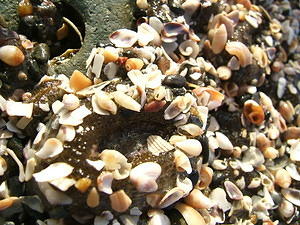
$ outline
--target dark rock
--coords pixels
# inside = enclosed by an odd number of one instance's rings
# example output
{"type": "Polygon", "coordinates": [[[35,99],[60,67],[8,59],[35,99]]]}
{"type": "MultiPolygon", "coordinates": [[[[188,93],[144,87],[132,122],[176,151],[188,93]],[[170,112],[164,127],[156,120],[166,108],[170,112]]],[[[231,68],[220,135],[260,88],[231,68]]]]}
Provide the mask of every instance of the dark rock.
{"type": "Polygon", "coordinates": [[[174,88],[178,88],[183,87],[186,85],[186,78],[180,75],[169,75],[168,77],[167,75],[163,81],[163,84],[170,87],[174,88]]]}

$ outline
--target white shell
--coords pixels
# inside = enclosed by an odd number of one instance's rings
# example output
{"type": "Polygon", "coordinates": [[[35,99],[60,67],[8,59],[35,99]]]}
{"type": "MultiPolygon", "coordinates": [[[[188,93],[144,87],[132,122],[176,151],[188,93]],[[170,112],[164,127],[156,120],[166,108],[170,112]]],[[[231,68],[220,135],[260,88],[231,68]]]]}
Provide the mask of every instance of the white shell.
{"type": "Polygon", "coordinates": [[[56,179],[49,182],[50,183],[62,191],[66,191],[77,182],[74,179],[68,178],[63,177],[63,178],[56,179]]]}
{"type": "Polygon", "coordinates": [[[60,154],[64,149],[63,144],[59,139],[55,138],[50,138],[48,139],[47,139],[43,146],[39,151],[35,153],[35,155],[42,159],[52,158],[60,154]]]}
{"type": "Polygon", "coordinates": [[[77,126],[84,122],[83,121],[84,118],[92,113],[85,105],[83,105],[73,111],[66,113],[60,116],[59,121],[59,123],[64,125],[77,126]]]}
{"type": "Polygon", "coordinates": [[[112,94],[116,102],[120,105],[125,108],[133,111],[140,112],[140,111],[142,107],[140,104],[131,97],[127,95],[120,91],[115,91],[117,92],[113,92],[112,94]]]}
{"type": "Polygon", "coordinates": [[[41,191],[45,196],[49,203],[53,205],[68,205],[72,204],[72,200],[70,197],[63,193],[52,188],[48,183],[44,182],[40,183],[40,181],[38,184],[39,188],[41,191]]]}
{"type": "Polygon", "coordinates": [[[216,132],[216,139],[218,142],[219,147],[224,150],[228,150],[232,151],[233,150],[233,146],[231,142],[228,138],[228,137],[223,134],[224,133],[216,132]]]}
{"type": "Polygon", "coordinates": [[[198,140],[194,139],[188,139],[180,142],[176,142],[175,145],[177,147],[186,153],[191,156],[199,156],[201,154],[202,150],[202,146],[200,142],[198,140]]]}
{"type": "Polygon", "coordinates": [[[225,189],[229,197],[234,200],[241,200],[243,198],[243,194],[240,190],[235,184],[230,181],[225,181],[224,184],[225,189]]]}
{"type": "Polygon", "coordinates": [[[76,132],[74,127],[73,126],[65,125],[61,125],[61,126],[56,137],[63,142],[65,141],[69,142],[73,141],[76,135],[76,132]]]}
{"type": "Polygon", "coordinates": [[[161,41],[160,42],[160,37],[156,30],[146,23],[143,23],[139,25],[137,29],[138,43],[141,46],[145,46],[149,44],[151,42],[155,43],[155,45],[159,45],[161,41]]]}
{"type": "Polygon", "coordinates": [[[86,158],[87,163],[97,170],[99,171],[102,170],[105,164],[102,160],[98,160],[94,161],[87,159],[86,158]]]}
{"type": "Polygon", "coordinates": [[[29,158],[31,159],[27,160],[25,172],[25,180],[26,182],[30,180],[31,179],[34,172],[36,166],[36,162],[35,158],[29,158]]]}
{"type": "Polygon", "coordinates": [[[137,33],[131,30],[127,29],[119,29],[111,34],[109,38],[112,43],[117,47],[124,48],[128,48],[133,46],[138,39],[138,37],[137,33]]]}
{"type": "Polygon", "coordinates": [[[231,206],[230,202],[227,201],[226,196],[226,192],[221,188],[217,188],[213,190],[212,191],[209,196],[209,197],[212,201],[215,204],[221,209],[225,212],[229,210],[230,210],[231,206]]]}
{"type": "Polygon", "coordinates": [[[73,167],[66,163],[61,162],[57,162],[50,165],[46,168],[37,173],[34,173],[33,176],[37,182],[46,182],[61,178],[66,177],[71,174],[74,168],[75,167],[73,167]]]}
{"type": "Polygon", "coordinates": [[[295,164],[291,163],[290,163],[286,166],[285,170],[286,169],[291,177],[295,180],[300,181],[300,175],[297,169],[297,166],[295,164]]]}
{"type": "Polygon", "coordinates": [[[148,214],[150,218],[149,222],[148,220],[148,225],[171,225],[171,223],[169,219],[163,212],[164,211],[159,210],[155,210],[155,211],[156,212],[152,212],[154,211],[153,209],[152,211],[150,216],[148,212],[148,214]]]}
{"type": "Polygon", "coordinates": [[[147,162],[139,165],[132,169],[130,173],[130,180],[135,186],[139,192],[153,192],[157,190],[158,186],[156,182],[156,180],[160,175],[162,170],[160,165],[156,163],[152,162],[147,162]]]}
{"type": "Polygon", "coordinates": [[[165,208],[171,205],[176,202],[184,196],[184,191],[177,187],[176,187],[167,192],[167,193],[162,199],[159,203],[159,207],[161,208],[165,208]]]}
{"type": "Polygon", "coordinates": [[[64,104],[64,108],[71,111],[74,110],[80,106],[80,101],[78,97],[76,95],[72,94],[66,94],[63,96],[63,100],[62,103],[64,104]]]}
{"type": "Polygon", "coordinates": [[[192,171],[192,169],[191,164],[189,159],[183,152],[179,150],[175,150],[174,155],[174,160],[176,167],[179,172],[183,172],[186,171],[189,175],[192,171]]]}
{"type": "Polygon", "coordinates": [[[10,101],[7,101],[6,104],[6,111],[9,116],[24,116],[28,118],[30,118],[32,117],[33,109],[33,103],[26,103],[10,101]]]}
{"type": "Polygon", "coordinates": [[[105,171],[100,174],[97,179],[97,184],[98,190],[107,194],[112,194],[113,192],[111,187],[113,179],[113,174],[109,172],[105,171]]]}
{"type": "Polygon", "coordinates": [[[174,149],[174,146],[173,146],[168,142],[161,137],[157,135],[152,135],[147,138],[147,145],[148,149],[153,155],[157,156],[161,153],[166,152],[168,152],[174,149]]]}

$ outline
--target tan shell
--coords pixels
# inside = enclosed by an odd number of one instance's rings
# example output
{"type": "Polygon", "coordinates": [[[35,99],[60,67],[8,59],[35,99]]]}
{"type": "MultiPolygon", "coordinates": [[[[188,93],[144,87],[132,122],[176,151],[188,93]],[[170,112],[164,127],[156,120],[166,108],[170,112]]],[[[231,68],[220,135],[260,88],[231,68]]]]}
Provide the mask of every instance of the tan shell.
{"type": "Polygon", "coordinates": [[[23,53],[18,47],[11,45],[6,45],[1,47],[0,48],[0,60],[9,65],[14,67],[18,66],[23,63],[23,62],[25,59],[25,57],[23,53]]]}
{"type": "Polygon", "coordinates": [[[19,198],[15,197],[10,197],[0,200],[0,211],[4,210],[8,208],[14,204],[14,202],[19,198]]]}
{"type": "Polygon", "coordinates": [[[158,156],[159,154],[164,152],[168,152],[174,149],[174,146],[173,146],[168,142],[161,137],[157,135],[150,135],[147,139],[147,145],[148,151],[149,151],[154,155],[158,156]]]}
{"type": "Polygon", "coordinates": [[[203,194],[199,189],[194,189],[184,200],[188,205],[196,209],[208,209],[212,207],[213,205],[213,204],[210,199],[203,194]]]}
{"type": "Polygon", "coordinates": [[[188,225],[205,225],[207,224],[204,219],[198,211],[191,207],[185,204],[181,203],[177,203],[175,207],[181,214],[185,220],[185,221],[187,224],[188,225]]]}
{"type": "Polygon", "coordinates": [[[185,193],[184,192],[183,190],[177,187],[174,188],[167,192],[165,196],[163,197],[159,203],[159,207],[161,208],[165,208],[171,205],[183,197],[185,193]]]}
{"type": "Polygon", "coordinates": [[[127,109],[138,112],[141,110],[142,106],[136,101],[131,97],[127,95],[120,91],[117,91],[112,93],[115,100],[118,104],[127,109]]]}
{"type": "Polygon", "coordinates": [[[188,139],[180,142],[176,142],[175,145],[177,147],[186,153],[191,156],[199,156],[201,154],[202,150],[202,146],[200,142],[198,140],[194,139],[188,139]]]}
{"type": "Polygon", "coordinates": [[[143,60],[142,60],[138,58],[130,58],[126,61],[125,66],[125,67],[127,71],[136,70],[141,70],[143,68],[144,64],[143,60]]]}
{"type": "Polygon", "coordinates": [[[86,204],[87,202],[87,204],[90,208],[94,208],[98,206],[100,202],[100,197],[98,192],[96,188],[94,186],[90,191],[87,197],[86,204]]]}
{"type": "Polygon", "coordinates": [[[174,161],[177,171],[182,172],[186,171],[189,175],[192,171],[192,169],[190,161],[187,155],[183,153],[183,152],[179,150],[175,150],[174,155],[174,161]]]}
{"type": "Polygon", "coordinates": [[[213,170],[210,167],[206,166],[202,166],[200,170],[200,183],[198,185],[199,189],[202,190],[209,186],[212,181],[213,174],[213,170]]]}
{"type": "Polygon", "coordinates": [[[227,40],[227,32],[226,27],[223,23],[219,28],[216,28],[213,36],[212,43],[211,47],[214,54],[218,54],[222,52],[226,44],[227,40]]]}
{"type": "Polygon", "coordinates": [[[281,187],[284,188],[288,188],[291,184],[292,180],[290,175],[289,172],[284,169],[278,169],[280,170],[276,171],[275,178],[275,183],[281,187]]]}
{"type": "Polygon", "coordinates": [[[231,42],[227,42],[225,48],[228,53],[235,56],[239,59],[240,64],[242,67],[246,67],[248,65],[252,63],[252,55],[247,46],[241,42],[235,41],[231,42]]]}
{"type": "Polygon", "coordinates": [[[54,157],[60,154],[64,149],[63,144],[59,139],[55,138],[51,138],[47,139],[43,146],[39,151],[35,153],[35,155],[42,159],[45,159],[54,157]]]}
{"type": "Polygon", "coordinates": [[[120,190],[115,192],[109,196],[111,204],[111,207],[116,211],[121,213],[127,211],[130,206],[132,203],[132,201],[125,192],[124,190],[120,190]]]}
{"type": "Polygon", "coordinates": [[[81,178],[75,183],[75,187],[82,193],[86,192],[87,190],[90,186],[92,182],[91,179],[87,178],[81,178]]]}
{"type": "Polygon", "coordinates": [[[75,70],[72,74],[70,78],[70,86],[73,90],[78,91],[79,91],[92,85],[92,81],[82,73],[80,71],[76,70],[75,70]]]}

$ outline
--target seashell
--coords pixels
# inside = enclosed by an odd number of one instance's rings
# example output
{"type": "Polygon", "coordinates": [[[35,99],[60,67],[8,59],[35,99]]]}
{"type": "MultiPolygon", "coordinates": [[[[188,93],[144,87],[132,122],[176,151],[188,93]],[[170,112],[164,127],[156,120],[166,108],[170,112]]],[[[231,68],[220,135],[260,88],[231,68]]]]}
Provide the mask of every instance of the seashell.
{"type": "Polygon", "coordinates": [[[138,37],[137,33],[131,30],[127,29],[120,29],[114,32],[109,36],[109,40],[117,47],[123,48],[127,48],[131,47],[137,42],[138,38],[138,37]]]}
{"type": "Polygon", "coordinates": [[[201,5],[201,3],[197,0],[187,0],[183,3],[182,3],[181,7],[185,12],[186,13],[190,16],[192,16],[197,10],[201,5]]]}
{"type": "Polygon", "coordinates": [[[175,206],[175,207],[180,213],[183,217],[187,225],[196,225],[194,224],[201,225],[205,225],[207,224],[204,219],[198,211],[191,207],[185,204],[181,203],[177,203],[175,206]]]}
{"type": "Polygon", "coordinates": [[[136,0],[136,4],[139,9],[147,9],[149,6],[148,1],[146,0],[136,0]]]}
{"type": "Polygon", "coordinates": [[[56,179],[49,182],[50,183],[57,188],[62,191],[66,191],[77,182],[73,179],[69,178],[58,178],[60,179],[56,179]]]}
{"type": "Polygon", "coordinates": [[[171,225],[170,219],[166,216],[162,210],[149,210],[148,215],[150,218],[150,219],[147,224],[150,225],[171,225]]]}
{"type": "Polygon", "coordinates": [[[236,58],[238,57],[232,56],[230,60],[229,60],[227,64],[228,68],[229,68],[233,71],[239,70],[240,68],[240,63],[238,59],[236,58]]]}
{"type": "Polygon", "coordinates": [[[213,205],[212,201],[207,197],[198,189],[194,189],[184,200],[184,202],[195,209],[209,209],[214,206],[213,205]]]}
{"type": "Polygon", "coordinates": [[[103,49],[101,49],[101,51],[95,54],[92,67],[91,66],[91,71],[94,75],[95,73],[96,78],[100,78],[100,76],[101,74],[104,61],[105,60],[103,54],[103,49]]]}
{"type": "Polygon", "coordinates": [[[292,188],[288,188],[286,189],[282,189],[281,192],[284,197],[289,201],[295,205],[299,207],[300,205],[300,191],[296,189],[292,188]]]}
{"type": "Polygon", "coordinates": [[[140,192],[153,192],[157,190],[158,188],[158,184],[157,186],[156,180],[160,175],[162,170],[160,165],[156,163],[152,162],[147,162],[139,165],[132,169],[130,173],[130,181],[135,185],[136,189],[140,192]]]}
{"type": "Polygon", "coordinates": [[[97,186],[98,190],[107,194],[112,194],[113,192],[111,187],[112,185],[113,178],[113,174],[109,172],[105,171],[98,176],[97,181],[97,186]]]}
{"type": "Polygon", "coordinates": [[[117,74],[119,67],[116,63],[112,62],[108,62],[110,63],[106,64],[103,70],[103,72],[109,80],[111,80],[115,78],[117,74]]]}
{"type": "Polygon", "coordinates": [[[61,178],[63,178],[69,176],[72,172],[74,168],[68,164],[63,162],[57,162],[50,165],[46,168],[37,173],[34,173],[33,176],[38,183],[42,182],[46,182],[61,178]]]}
{"type": "Polygon", "coordinates": [[[0,200],[0,211],[2,211],[12,206],[19,198],[15,197],[7,197],[7,198],[0,200]]]}
{"type": "Polygon", "coordinates": [[[159,156],[159,154],[164,152],[168,152],[174,149],[174,145],[173,147],[169,142],[165,141],[162,137],[155,135],[150,135],[147,139],[147,145],[148,151],[150,151],[153,155],[158,156],[159,156]]]}
{"type": "Polygon", "coordinates": [[[251,48],[250,48],[253,54],[254,60],[255,58],[258,64],[261,68],[266,68],[268,66],[269,62],[268,57],[266,53],[261,47],[257,46],[251,46],[251,48]]]}
{"type": "Polygon", "coordinates": [[[265,158],[268,159],[274,159],[278,157],[279,155],[279,151],[276,149],[272,147],[267,147],[263,152],[265,158]]]}
{"type": "Polygon", "coordinates": [[[42,159],[52,158],[60,154],[64,149],[63,144],[59,139],[55,138],[50,138],[46,140],[43,146],[39,151],[35,153],[35,155],[42,159]]]}
{"type": "Polygon", "coordinates": [[[131,167],[131,163],[127,163],[127,159],[124,155],[119,152],[115,150],[111,150],[105,149],[107,150],[103,150],[100,155],[101,160],[104,161],[106,170],[112,171],[113,174],[115,179],[118,180],[124,179],[128,177],[130,172],[131,167]],[[119,173],[122,172],[121,174],[119,173]]]}
{"type": "Polygon", "coordinates": [[[153,16],[149,18],[149,25],[154,28],[157,32],[157,33],[161,34],[162,31],[164,26],[163,23],[158,17],[153,16]]]}
{"type": "Polygon", "coordinates": [[[227,201],[226,196],[226,192],[221,188],[216,188],[212,190],[209,196],[209,199],[216,205],[225,212],[231,209],[231,203],[227,201]]]}
{"type": "Polygon", "coordinates": [[[38,185],[39,188],[42,193],[43,193],[47,200],[51,205],[68,205],[72,204],[73,201],[69,196],[62,192],[58,191],[53,188],[46,182],[39,182],[38,185]]]}
{"type": "Polygon", "coordinates": [[[218,143],[218,145],[221,149],[231,151],[233,151],[233,146],[231,142],[228,138],[228,137],[223,134],[219,132],[216,132],[216,139],[218,143]]]}
{"type": "Polygon", "coordinates": [[[186,124],[178,127],[178,133],[186,136],[193,137],[199,136],[203,134],[204,133],[202,129],[197,125],[190,123],[188,124],[186,124]]]}
{"type": "Polygon", "coordinates": [[[213,171],[210,167],[206,166],[202,166],[200,170],[199,175],[200,175],[199,182],[198,186],[200,190],[204,190],[206,188],[211,184],[213,176],[213,171]]]}
{"type": "Polygon", "coordinates": [[[280,100],[283,96],[286,90],[287,82],[287,81],[284,77],[280,77],[278,80],[277,91],[277,95],[279,99],[280,97],[280,100]]]}
{"type": "Polygon", "coordinates": [[[239,60],[240,64],[242,67],[246,67],[248,65],[252,64],[252,56],[247,46],[240,42],[234,41],[232,42],[227,42],[225,48],[226,51],[231,55],[232,55],[236,56],[239,60]]]}
{"type": "Polygon", "coordinates": [[[18,66],[24,62],[25,58],[24,54],[23,53],[18,47],[11,45],[6,45],[1,47],[0,48],[0,60],[7,64],[8,65],[14,67],[18,66]]]}
{"type": "Polygon", "coordinates": [[[7,169],[7,164],[4,158],[0,156],[0,176],[3,176],[7,169]]]}
{"type": "Polygon", "coordinates": [[[119,57],[119,54],[118,49],[109,46],[105,48],[103,52],[104,59],[104,63],[106,64],[108,63],[117,61],[119,57]]]}
{"type": "Polygon", "coordinates": [[[211,110],[216,108],[220,106],[225,97],[223,94],[212,88],[206,87],[199,87],[195,89],[194,88],[193,93],[195,93],[198,98],[198,103],[199,105],[203,105],[202,102],[201,101],[205,95],[209,94],[208,101],[203,103],[205,104],[204,105],[207,105],[208,109],[211,110]]]}
{"type": "Polygon", "coordinates": [[[185,40],[180,44],[178,48],[181,54],[185,56],[190,56],[192,58],[196,58],[198,55],[200,51],[200,47],[195,41],[189,40],[185,40]]]}
{"type": "Polygon", "coordinates": [[[131,97],[127,95],[120,91],[115,91],[117,92],[113,92],[112,94],[116,102],[116,103],[125,108],[133,111],[140,112],[140,111],[142,107],[140,104],[131,97]]]}
{"type": "Polygon", "coordinates": [[[177,147],[186,153],[190,156],[199,156],[201,154],[202,150],[202,146],[200,142],[198,140],[194,139],[188,139],[180,142],[176,142],[175,145],[177,147]]]}
{"type": "MultiPolygon", "coordinates": [[[[36,160],[35,158],[32,158],[28,159],[26,163],[25,176],[25,180],[26,182],[30,180],[31,179],[33,174],[35,170],[36,164],[37,166],[36,160]]],[[[6,168],[4,163],[1,159],[1,165],[2,169],[1,173],[3,170],[5,173],[6,168]]]]}
{"type": "Polygon", "coordinates": [[[300,181],[300,175],[297,169],[297,166],[293,163],[289,163],[285,168],[287,172],[288,172],[292,179],[297,180],[295,181],[300,181]]]}
{"type": "Polygon", "coordinates": [[[244,104],[243,113],[247,120],[252,123],[256,125],[261,125],[264,121],[265,117],[263,109],[258,103],[252,100],[247,100],[244,104]]]}
{"type": "Polygon", "coordinates": [[[264,151],[267,147],[271,147],[272,146],[272,142],[262,133],[260,133],[256,135],[256,146],[262,151],[264,151]]]}
{"type": "Polygon", "coordinates": [[[188,28],[183,24],[178,23],[174,22],[168,22],[170,23],[165,23],[162,32],[163,36],[168,37],[176,37],[181,34],[188,34],[188,28]]]}
{"type": "Polygon", "coordinates": [[[228,166],[227,162],[225,160],[221,160],[217,159],[212,162],[212,167],[216,170],[226,170],[228,166]]]}
{"type": "Polygon", "coordinates": [[[18,11],[18,15],[21,17],[28,16],[28,15],[32,15],[33,13],[33,7],[30,1],[31,0],[23,0],[19,2],[17,10],[18,11]]]}
{"type": "Polygon", "coordinates": [[[296,210],[295,206],[290,202],[284,199],[283,199],[278,208],[279,213],[280,213],[283,218],[289,218],[293,216],[296,210]]]}
{"type": "Polygon", "coordinates": [[[280,101],[279,104],[279,108],[278,110],[283,117],[287,122],[292,122],[294,118],[295,112],[295,110],[291,102],[289,101],[280,101]]]}
{"type": "Polygon", "coordinates": [[[230,97],[234,97],[238,95],[239,89],[238,85],[236,83],[232,82],[225,82],[224,85],[224,90],[227,96],[230,97]]]}
{"type": "Polygon", "coordinates": [[[83,119],[92,113],[85,105],[83,105],[78,108],[70,112],[64,114],[60,116],[59,120],[59,124],[73,126],[77,126],[83,123],[83,119]]]}
{"type": "Polygon", "coordinates": [[[10,116],[20,116],[28,118],[30,118],[32,117],[33,109],[33,103],[27,103],[17,102],[9,100],[9,101],[6,102],[6,113],[10,116]]]}
{"type": "Polygon", "coordinates": [[[192,181],[188,178],[187,177],[182,180],[179,176],[177,176],[176,183],[177,187],[184,191],[184,195],[183,197],[189,196],[188,195],[193,189],[193,185],[192,181]]]}
{"type": "Polygon", "coordinates": [[[58,29],[57,28],[56,35],[57,40],[62,40],[66,38],[68,36],[69,32],[69,28],[67,24],[68,23],[63,23],[61,27],[58,29]]]}
{"type": "Polygon", "coordinates": [[[291,177],[288,172],[284,169],[280,169],[276,171],[275,176],[275,183],[280,186],[280,187],[285,189],[289,187],[290,186],[292,181],[291,177]]]}
{"type": "Polygon", "coordinates": [[[150,42],[157,46],[161,45],[161,39],[159,33],[153,28],[148,24],[147,23],[143,23],[139,25],[137,29],[138,43],[141,46],[145,46],[149,44],[150,42]]]}
{"type": "Polygon", "coordinates": [[[124,190],[119,190],[110,195],[109,197],[112,209],[116,211],[121,213],[127,211],[131,204],[132,204],[132,200],[129,197],[125,192],[124,190]]]}
{"type": "Polygon", "coordinates": [[[73,94],[66,94],[63,96],[63,100],[62,103],[64,104],[64,108],[70,111],[74,110],[80,106],[80,101],[78,97],[73,94]]]}
{"type": "Polygon", "coordinates": [[[230,199],[235,200],[239,200],[243,199],[243,194],[240,190],[235,184],[230,181],[225,181],[224,184],[225,189],[230,199]]]}
{"type": "Polygon", "coordinates": [[[109,115],[108,111],[109,112],[114,115],[117,113],[117,106],[111,98],[112,98],[110,95],[105,92],[96,90],[98,91],[95,91],[95,95],[92,96],[92,103],[93,109],[97,114],[104,115],[109,115]]]}
{"type": "Polygon", "coordinates": [[[252,6],[251,1],[249,0],[236,0],[237,3],[243,5],[246,9],[250,10],[252,6]]]}
{"type": "Polygon", "coordinates": [[[93,160],[86,159],[86,162],[91,166],[98,171],[101,171],[105,165],[105,163],[101,160],[91,161],[93,160]]]}
{"type": "Polygon", "coordinates": [[[76,70],[75,69],[70,78],[69,84],[71,89],[73,89],[75,91],[79,91],[92,85],[92,81],[82,73],[80,71],[76,70]]]}
{"type": "Polygon", "coordinates": [[[194,97],[190,94],[189,93],[184,96],[177,96],[166,109],[164,112],[164,116],[165,120],[169,120],[173,119],[181,113],[184,112],[184,113],[189,111],[190,107],[192,106],[195,101],[194,97]]]}
{"type": "Polygon", "coordinates": [[[144,64],[143,60],[142,60],[138,58],[130,58],[126,61],[125,66],[125,67],[127,71],[136,70],[141,70],[143,68],[144,64]]]}
{"type": "Polygon", "coordinates": [[[91,179],[87,178],[80,178],[75,184],[76,189],[80,191],[81,193],[85,193],[90,186],[92,182],[91,179]]]}
{"type": "Polygon", "coordinates": [[[100,197],[98,192],[96,188],[94,186],[90,191],[87,197],[86,204],[87,202],[88,207],[93,208],[97,207],[99,205],[100,201],[100,197]]]}
{"type": "Polygon", "coordinates": [[[74,127],[73,126],[65,125],[61,125],[60,127],[57,135],[56,138],[63,142],[65,141],[69,142],[73,141],[76,135],[76,132],[74,127]]]}
{"type": "Polygon", "coordinates": [[[221,66],[217,68],[218,77],[222,80],[227,80],[231,78],[232,72],[230,68],[226,66],[221,66]]]}
{"type": "Polygon", "coordinates": [[[295,139],[299,139],[300,137],[300,127],[288,127],[286,131],[285,131],[283,135],[284,135],[284,139],[286,140],[295,139]]]}
{"type": "Polygon", "coordinates": [[[252,189],[258,188],[261,184],[261,179],[258,177],[254,177],[256,178],[253,178],[247,187],[247,188],[252,189]]]}
{"type": "Polygon", "coordinates": [[[166,193],[165,195],[161,200],[158,205],[159,205],[159,208],[165,208],[173,204],[183,197],[185,193],[184,192],[184,191],[177,187],[175,187],[166,193]]]}
{"type": "Polygon", "coordinates": [[[226,26],[223,24],[221,24],[220,27],[215,29],[213,37],[212,42],[211,48],[214,54],[218,54],[222,52],[226,44],[227,40],[227,33],[226,26]]]}
{"type": "Polygon", "coordinates": [[[166,101],[162,100],[164,101],[159,101],[155,100],[157,101],[153,101],[149,103],[145,104],[144,109],[145,112],[158,112],[166,105],[166,101]]]}

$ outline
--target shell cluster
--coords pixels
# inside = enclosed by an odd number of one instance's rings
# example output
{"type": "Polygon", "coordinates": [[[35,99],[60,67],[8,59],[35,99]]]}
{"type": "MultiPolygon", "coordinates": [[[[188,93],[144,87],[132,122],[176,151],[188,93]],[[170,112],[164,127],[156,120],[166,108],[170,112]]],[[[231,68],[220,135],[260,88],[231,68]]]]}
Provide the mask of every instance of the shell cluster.
{"type": "MultiPolygon", "coordinates": [[[[300,87],[299,8],[294,1],[281,1],[262,6],[248,0],[226,1],[206,1],[190,0],[174,2],[138,0],[135,5],[147,16],[137,19],[137,30],[119,29],[108,37],[112,45],[94,48],[86,61],[86,71],[75,70],[71,76],[59,75],[53,77],[45,76],[40,81],[41,92],[19,94],[20,98],[0,99],[0,107],[3,112],[4,129],[1,135],[1,154],[13,158],[19,168],[19,181],[34,185],[46,208],[54,210],[67,209],[71,220],[81,224],[149,224],[154,225],[174,224],[176,214],[188,225],[245,224],[299,224],[300,192],[300,110],[299,97],[300,87]],[[36,129],[38,134],[23,148],[24,166],[14,151],[9,149],[6,141],[16,135],[22,135],[41,110],[50,115],[44,123],[40,122],[36,129]],[[284,14],[278,14],[284,8],[284,14]]],[[[10,196],[4,187],[3,198],[0,202],[0,212],[24,201],[21,197],[10,196]]],[[[3,176],[8,169],[7,159],[0,157],[0,172],[3,176]]],[[[26,15],[30,9],[25,0],[19,7],[20,13],[26,15]]],[[[56,224],[64,224],[63,219],[49,219],[56,224]]]]}

